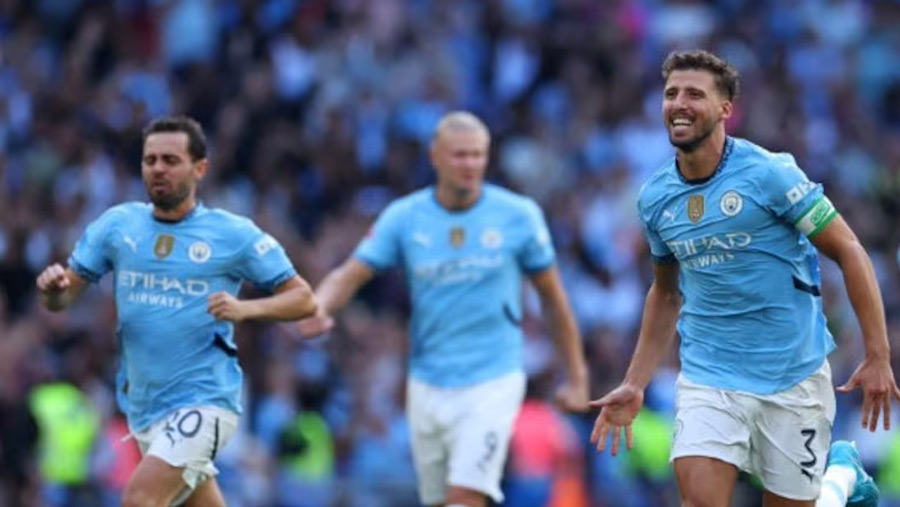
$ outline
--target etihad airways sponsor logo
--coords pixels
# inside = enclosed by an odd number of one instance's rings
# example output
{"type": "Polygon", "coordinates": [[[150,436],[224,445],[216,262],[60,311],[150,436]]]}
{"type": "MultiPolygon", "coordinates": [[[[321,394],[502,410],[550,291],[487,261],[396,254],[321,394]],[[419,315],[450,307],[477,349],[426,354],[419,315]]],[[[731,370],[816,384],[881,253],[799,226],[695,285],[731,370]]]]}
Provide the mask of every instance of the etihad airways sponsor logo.
{"type": "Polygon", "coordinates": [[[713,234],[680,240],[673,240],[666,243],[671,252],[675,255],[682,267],[691,269],[702,268],[731,261],[734,257],[734,252],[746,248],[752,244],[753,239],[751,234],[744,232],[732,232],[728,233],[713,234]]]}
{"type": "Polygon", "coordinates": [[[183,308],[185,296],[192,297],[203,297],[208,295],[210,291],[209,283],[203,280],[190,278],[180,278],[137,271],[123,270],[118,273],[118,285],[120,289],[128,289],[126,300],[133,303],[174,308],[183,308]]]}
{"type": "Polygon", "coordinates": [[[423,281],[436,284],[452,284],[478,281],[484,278],[489,271],[502,267],[504,259],[502,254],[474,256],[447,261],[438,261],[423,263],[415,266],[413,270],[415,277],[423,281]]]}

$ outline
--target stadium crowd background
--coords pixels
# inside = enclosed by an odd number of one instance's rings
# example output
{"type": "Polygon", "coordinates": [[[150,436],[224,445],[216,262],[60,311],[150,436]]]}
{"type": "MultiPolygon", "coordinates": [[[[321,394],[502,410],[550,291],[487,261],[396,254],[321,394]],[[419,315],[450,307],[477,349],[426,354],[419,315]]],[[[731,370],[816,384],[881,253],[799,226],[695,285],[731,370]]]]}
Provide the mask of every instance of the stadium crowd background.
{"type": "MultiPolygon", "coordinates": [[[[639,184],[672,153],[660,117],[660,62],[673,48],[704,47],[730,59],[742,73],[743,89],[729,130],[772,149],[792,151],[812,179],[820,181],[873,256],[885,298],[896,369],[900,369],[900,278],[896,258],[900,226],[900,2],[835,0],[679,0],[0,0],[0,505],[113,506],[138,456],[114,404],[115,317],[108,278],[71,311],[54,315],[40,309],[34,291],[34,275],[49,262],[64,261],[84,226],[111,204],[146,197],[140,178],[140,129],[151,117],[172,112],[191,114],[204,125],[212,147],[212,170],[201,190],[205,203],[246,214],[282,241],[302,275],[314,283],[348,255],[386,201],[431,182],[426,146],[438,117],[450,109],[467,108],[484,118],[494,133],[490,179],[537,199],[549,219],[564,278],[583,335],[595,398],[620,380],[635,340],[650,265],[633,204],[639,184]]],[[[401,277],[395,273],[376,280],[342,317],[329,338],[301,344],[290,325],[245,324],[236,332],[248,383],[242,427],[220,459],[221,483],[231,506],[397,506],[417,505],[403,404],[407,305],[401,277]]],[[[508,506],[660,506],[677,504],[667,456],[676,355],[651,386],[634,453],[618,460],[594,452],[588,443],[590,418],[556,414],[546,400],[561,372],[530,294],[526,361],[531,393],[517,426],[507,480],[508,506]]],[[[855,439],[889,502],[900,503],[900,432],[867,434],[858,426],[859,397],[840,395],[834,437],[855,439]]],[[[825,301],[839,349],[831,358],[835,381],[843,383],[862,354],[861,338],[834,264],[824,262],[825,301]]],[[[747,484],[741,494],[747,506],[759,500],[747,484]]]]}

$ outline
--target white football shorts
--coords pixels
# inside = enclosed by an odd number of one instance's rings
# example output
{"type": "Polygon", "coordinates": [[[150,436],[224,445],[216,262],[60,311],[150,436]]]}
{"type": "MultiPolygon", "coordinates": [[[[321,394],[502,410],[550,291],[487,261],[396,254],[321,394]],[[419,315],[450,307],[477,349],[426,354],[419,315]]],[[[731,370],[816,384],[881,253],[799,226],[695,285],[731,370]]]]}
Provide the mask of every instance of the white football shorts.
{"type": "Polygon", "coordinates": [[[412,379],[407,383],[407,414],[411,431],[412,449],[419,486],[420,499],[424,505],[444,504],[447,485],[466,488],[484,493],[499,503],[503,500],[500,485],[514,422],[520,409],[525,394],[526,378],[524,372],[518,371],[489,381],[462,388],[440,388],[412,379]]]}
{"type": "Polygon", "coordinates": [[[208,406],[177,409],[166,417],[142,431],[132,433],[138,442],[142,455],[151,455],[159,458],[173,466],[183,468],[182,477],[186,485],[185,489],[172,504],[178,505],[184,502],[197,486],[219,473],[212,462],[218,453],[224,448],[237,427],[238,417],[236,413],[218,407],[208,406]]]}
{"type": "Polygon", "coordinates": [[[671,461],[681,457],[698,456],[715,458],[729,463],[760,478],[765,489],[783,498],[806,501],[817,499],[830,445],[833,421],[835,414],[835,397],[827,359],[820,369],[790,389],[770,395],[759,395],[704,386],[693,383],[680,376],[677,381],[676,414],[671,461]]]}

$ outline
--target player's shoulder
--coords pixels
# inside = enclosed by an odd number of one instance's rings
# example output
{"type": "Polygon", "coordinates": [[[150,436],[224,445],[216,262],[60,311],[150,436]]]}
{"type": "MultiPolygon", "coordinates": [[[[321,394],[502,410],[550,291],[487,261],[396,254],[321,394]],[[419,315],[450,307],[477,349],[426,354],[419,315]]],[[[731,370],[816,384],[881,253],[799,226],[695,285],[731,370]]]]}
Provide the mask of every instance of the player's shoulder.
{"type": "Polygon", "coordinates": [[[485,183],[482,188],[486,202],[493,207],[502,207],[513,213],[519,212],[520,213],[530,214],[539,210],[539,206],[535,200],[525,195],[520,194],[506,188],[493,184],[485,183]]]}
{"type": "Polygon", "coordinates": [[[132,202],[125,202],[112,206],[105,211],[97,218],[96,222],[112,225],[123,223],[130,223],[137,219],[148,217],[152,212],[152,208],[150,204],[144,202],[134,201],[132,202]]]}
{"type": "Polygon", "coordinates": [[[223,208],[209,207],[199,205],[197,212],[200,216],[197,218],[202,218],[204,223],[212,223],[218,226],[228,227],[234,229],[244,230],[258,228],[253,220],[249,217],[232,212],[223,208]]]}
{"type": "Polygon", "coordinates": [[[639,209],[642,210],[650,209],[662,201],[673,188],[681,186],[682,182],[678,176],[675,161],[675,157],[673,156],[651,174],[649,178],[642,184],[638,192],[637,203],[639,209]]]}
{"type": "Polygon", "coordinates": [[[795,159],[791,153],[772,151],[746,139],[738,138],[734,138],[734,152],[732,156],[738,164],[740,166],[745,169],[749,166],[760,169],[752,172],[756,174],[764,174],[770,171],[782,170],[792,168],[797,168],[797,164],[795,159]]]}

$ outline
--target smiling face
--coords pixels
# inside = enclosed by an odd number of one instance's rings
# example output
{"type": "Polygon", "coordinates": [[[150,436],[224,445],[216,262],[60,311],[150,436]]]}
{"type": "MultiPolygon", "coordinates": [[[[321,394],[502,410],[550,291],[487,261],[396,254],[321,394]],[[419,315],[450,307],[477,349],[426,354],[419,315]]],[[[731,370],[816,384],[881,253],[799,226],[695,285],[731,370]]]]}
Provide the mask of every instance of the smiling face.
{"type": "Polygon", "coordinates": [[[719,128],[724,129],[724,121],[732,114],[732,102],[726,99],[716,86],[714,75],[707,70],[672,70],[665,85],[662,108],[664,120],[671,144],[682,151],[690,152],[695,150],[719,128]]]}
{"type": "Polygon", "coordinates": [[[194,161],[188,151],[188,135],[183,132],[157,132],[147,136],[144,143],[142,159],[142,175],[149,198],[155,207],[163,211],[173,211],[186,203],[192,208],[198,181],[205,175],[207,164],[205,159],[194,161]]]}

